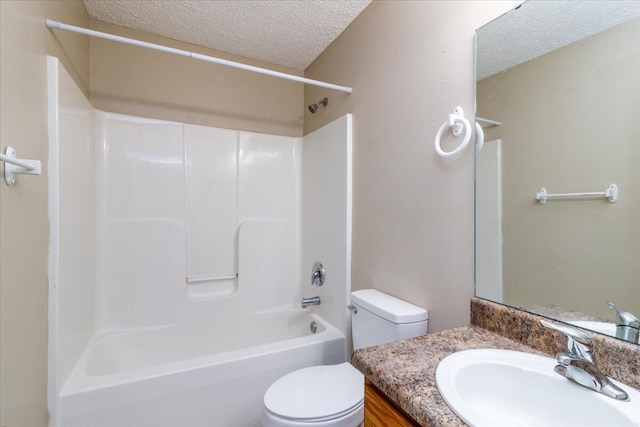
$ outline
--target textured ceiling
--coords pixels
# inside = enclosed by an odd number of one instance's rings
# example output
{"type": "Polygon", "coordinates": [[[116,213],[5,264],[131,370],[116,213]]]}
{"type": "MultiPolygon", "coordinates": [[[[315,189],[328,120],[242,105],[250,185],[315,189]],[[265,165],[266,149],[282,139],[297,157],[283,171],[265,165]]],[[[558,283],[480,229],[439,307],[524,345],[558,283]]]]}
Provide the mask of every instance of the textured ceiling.
{"type": "Polygon", "coordinates": [[[175,0],[83,0],[89,15],[94,19],[183,41],[206,47],[297,69],[304,70],[330,43],[334,41],[372,0],[201,0],[197,1],[175,0]]]}
{"type": "Polygon", "coordinates": [[[529,0],[510,12],[484,26],[477,31],[477,79],[479,80],[527,61],[640,16],[640,0],[603,0],[575,1],[558,0],[554,1],[542,0],[529,0]]]}

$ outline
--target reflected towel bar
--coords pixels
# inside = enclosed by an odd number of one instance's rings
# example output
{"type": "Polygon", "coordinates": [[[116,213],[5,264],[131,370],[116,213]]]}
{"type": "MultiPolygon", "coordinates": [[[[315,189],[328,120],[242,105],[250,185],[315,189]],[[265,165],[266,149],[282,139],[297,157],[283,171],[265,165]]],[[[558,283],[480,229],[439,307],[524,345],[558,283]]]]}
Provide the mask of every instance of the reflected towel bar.
{"type": "Polygon", "coordinates": [[[592,192],[570,193],[559,193],[553,194],[547,193],[546,188],[541,188],[539,192],[536,195],[536,199],[542,204],[546,204],[547,200],[551,198],[570,198],[593,197],[604,197],[608,198],[609,202],[614,203],[618,200],[619,193],[618,188],[615,184],[611,184],[605,191],[599,192],[592,192]]]}
{"type": "Polygon", "coordinates": [[[217,281],[228,280],[234,280],[238,278],[239,274],[238,273],[234,274],[217,276],[198,276],[192,277],[186,276],[186,284],[217,281]]]}

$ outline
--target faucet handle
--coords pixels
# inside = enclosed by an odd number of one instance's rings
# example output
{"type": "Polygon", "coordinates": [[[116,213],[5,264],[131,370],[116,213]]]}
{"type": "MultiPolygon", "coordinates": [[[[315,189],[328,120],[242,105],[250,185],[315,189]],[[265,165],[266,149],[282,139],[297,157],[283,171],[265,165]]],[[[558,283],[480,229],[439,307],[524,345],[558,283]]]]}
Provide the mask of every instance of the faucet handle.
{"type": "Polygon", "coordinates": [[[616,310],[616,326],[628,326],[633,328],[640,329],[640,319],[631,313],[627,311],[623,310],[618,307],[612,302],[608,302],[608,306],[616,310]]]}
{"type": "Polygon", "coordinates": [[[640,320],[636,316],[629,312],[621,309],[611,302],[608,302],[608,306],[616,310],[616,337],[634,343],[640,343],[640,320]]]}
{"type": "Polygon", "coordinates": [[[323,286],[325,279],[325,270],[321,262],[315,262],[312,268],[311,279],[311,285],[323,286]]]}
{"type": "Polygon", "coordinates": [[[567,347],[570,354],[583,358],[595,364],[595,356],[593,353],[593,340],[590,335],[583,331],[572,326],[565,324],[544,319],[540,319],[540,323],[545,327],[557,330],[565,334],[567,338],[567,347]]]}

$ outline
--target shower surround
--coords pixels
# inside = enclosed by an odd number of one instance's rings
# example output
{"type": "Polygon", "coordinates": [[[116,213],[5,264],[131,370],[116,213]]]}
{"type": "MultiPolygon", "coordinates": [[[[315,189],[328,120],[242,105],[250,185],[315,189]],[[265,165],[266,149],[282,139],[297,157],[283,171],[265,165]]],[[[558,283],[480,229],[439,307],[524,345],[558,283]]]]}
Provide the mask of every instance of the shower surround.
{"type": "Polygon", "coordinates": [[[165,426],[258,425],[262,407],[262,395],[271,382],[291,370],[316,364],[344,362],[347,358],[348,296],[350,289],[351,185],[351,119],[348,115],[301,139],[206,127],[95,111],[55,58],[49,58],[50,155],[49,166],[51,216],[49,402],[53,426],[165,426]],[[328,278],[322,289],[309,285],[308,277],[315,260],[324,262],[328,278]],[[321,306],[300,310],[301,297],[321,296],[321,306]],[[320,326],[314,335],[308,329],[312,319],[320,326]]]}

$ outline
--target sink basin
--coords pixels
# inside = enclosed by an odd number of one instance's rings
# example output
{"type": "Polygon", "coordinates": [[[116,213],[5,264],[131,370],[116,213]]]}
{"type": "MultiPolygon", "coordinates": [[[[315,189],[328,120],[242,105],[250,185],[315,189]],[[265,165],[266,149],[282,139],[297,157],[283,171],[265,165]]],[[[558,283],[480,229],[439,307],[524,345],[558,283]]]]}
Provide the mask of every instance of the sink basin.
{"type": "Polygon", "coordinates": [[[523,352],[492,349],[480,349],[457,352],[443,359],[437,368],[436,377],[437,386],[446,403],[463,421],[471,426],[483,427],[508,426],[640,426],[640,392],[619,382],[612,381],[629,394],[629,401],[618,401],[577,384],[554,372],[555,359],[523,352]]]}
{"type": "Polygon", "coordinates": [[[571,320],[565,322],[575,326],[586,329],[603,334],[615,337],[616,335],[616,325],[613,323],[594,321],[571,320]]]}

